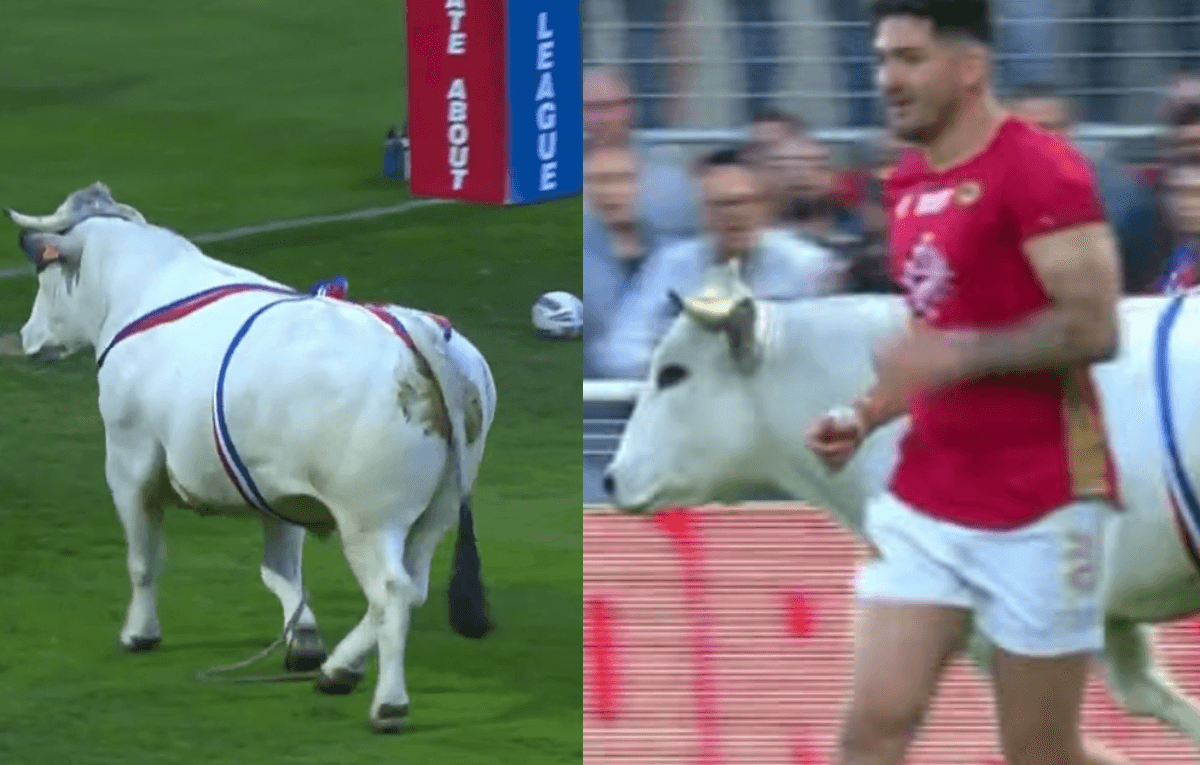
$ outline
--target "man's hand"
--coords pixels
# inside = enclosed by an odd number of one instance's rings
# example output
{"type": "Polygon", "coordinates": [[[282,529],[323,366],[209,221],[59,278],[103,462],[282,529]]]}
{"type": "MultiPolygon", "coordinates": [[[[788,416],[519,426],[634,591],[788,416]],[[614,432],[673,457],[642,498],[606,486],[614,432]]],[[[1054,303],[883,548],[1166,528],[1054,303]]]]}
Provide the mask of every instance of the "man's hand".
{"type": "Polygon", "coordinates": [[[830,471],[835,472],[840,471],[854,455],[867,434],[867,427],[854,409],[840,409],[830,412],[819,419],[810,427],[805,439],[806,445],[817,455],[830,471]]]}

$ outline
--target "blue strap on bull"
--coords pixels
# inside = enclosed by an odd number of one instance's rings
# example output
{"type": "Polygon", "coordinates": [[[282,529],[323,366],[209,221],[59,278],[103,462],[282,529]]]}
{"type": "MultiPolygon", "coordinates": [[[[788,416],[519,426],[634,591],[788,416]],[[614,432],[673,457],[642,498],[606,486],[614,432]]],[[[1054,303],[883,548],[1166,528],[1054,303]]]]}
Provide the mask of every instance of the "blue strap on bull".
{"type": "Polygon", "coordinates": [[[1170,383],[1170,362],[1169,347],[1171,332],[1188,295],[1184,293],[1175,296],[1160,317],[1156,330],[1154,353],[1155,390],[1158,401],[1159,418],[1168,459],[1168,492],[1177,493],[1182,502],[1179,520],[1186,544],[1196,563],[1200,565],[1197,551],[1200,546],[1200,501],[1184,466],[1175,432],[1170,383]]]}
{"type": "MultiPolygon", "coordinates": [[[[287,288],[253,283],[231,284],[210,288],[178,300],[149,312],[124,326],[98,356],[97,365],[100,369],[111,350],[123,341],[137,334],[183,318],[226,297],[250,291],[281,293],[287,296],[259,308],[245,321],[233,338],[223,357],[214,393],[213,430],[219,458],[227,475],[245,501],[256,509],[284,522],[299,525],[270,508],[233,443],[225,416],[224,390],[227,371],[234,352],[258,317],[277,305],[323,297],[347,301],[348,281],[342,274],[332,278],[319,280],[305,294],[287,288]]],[[[392,329],[415,353],[419,351],[404,326],[384,305],[359,305],[373,313],[392,329]]],[[[452,336],[452,324],[442,316],[429,313],[429,317],[443,330],[443,337],[448,342],[452,336]]]]}
{"type": "Polygon", "coordinates": [[[311,299],[312,295],[299,295],[274,301],[258,309],[245,321],[233,338],[223,357],[214,391],[213,426],[218,455],[228,477],[248,504],[277,519],[291,524],[299,525],[270,508],[237,450],[232,440],[225,415],[224,390],[227,371],[234,352],[256,319],[269,309],[285,303],[311,299]]]}
{"type": "MultiPolygon", "coordinates": [[[[222,359],[214,392],[213,429],[219,458],[228,477],[245,501],[260,511],[286,523],[300,525],[272,509],[261,492],[235,446],[226,420],[224,388],[229,365],[235,351],[255,321],[265,312],[278,305],[321,297],[330,297],[346,301],[349,280],[340,275],[318,282],[305,293],[279,299],[263,306],[250,315],[234,336],[222,359]]],[[[415,354],[420,352],[400,320],[383,306],[369,305],[364,307],[387,324],[399,338],[403,340],[415,354]]],[[[450,341],[452,329],[448,320],[438,315],[428,314],[443,330],[444,339],[450,341]]]]}

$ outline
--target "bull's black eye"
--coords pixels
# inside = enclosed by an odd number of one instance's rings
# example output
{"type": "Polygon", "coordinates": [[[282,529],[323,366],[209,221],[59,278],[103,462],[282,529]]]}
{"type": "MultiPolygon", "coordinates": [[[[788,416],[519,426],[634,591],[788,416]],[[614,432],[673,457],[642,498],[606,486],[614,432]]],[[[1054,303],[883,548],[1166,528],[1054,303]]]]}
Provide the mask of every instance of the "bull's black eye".
{"type": "Polygon", "coordinates": [[[677,384],[687,377],[688,372],[685,368],[677,364],[670,364],[663,367],[659,372],[657,378],[657,387],[661,390],[665,389],[677,384]]]}

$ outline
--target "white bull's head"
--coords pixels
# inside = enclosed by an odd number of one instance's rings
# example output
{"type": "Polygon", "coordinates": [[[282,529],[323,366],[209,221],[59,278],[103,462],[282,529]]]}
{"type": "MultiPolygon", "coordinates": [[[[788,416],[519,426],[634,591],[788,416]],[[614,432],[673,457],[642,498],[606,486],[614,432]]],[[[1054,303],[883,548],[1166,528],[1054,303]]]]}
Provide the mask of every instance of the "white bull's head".
{"type": "Polygon", "coordinates": [[[54,213],[44,216],[29,216],[8,208],[9,217],[22,228],[19,244],[36,267],[39,287],[30,315],[20,334],[25,355],[46,359],[62,358],[90,344],[78,283],[84,247],[81,239],[65,233],[87,218],[104,216],[145,223],[145,219],[134,207],[116,202],[107,186],[99,182],[70,194],[54,213]]]}
{"type": "Polygon", "coordinates": [[[617,452],[605,475],[604,486],[617,508],[635,512],[737,497],[748,483],[767,479],[756,444],[756,434],[762,426],[755,391],[756,373],[762,361],[760,309],[747,286],[738,277],[736,264],[711,270],[704,290],[687,300],[675,298],[682,311],[653,353],[648,381],[636,403],[617,452]]]}

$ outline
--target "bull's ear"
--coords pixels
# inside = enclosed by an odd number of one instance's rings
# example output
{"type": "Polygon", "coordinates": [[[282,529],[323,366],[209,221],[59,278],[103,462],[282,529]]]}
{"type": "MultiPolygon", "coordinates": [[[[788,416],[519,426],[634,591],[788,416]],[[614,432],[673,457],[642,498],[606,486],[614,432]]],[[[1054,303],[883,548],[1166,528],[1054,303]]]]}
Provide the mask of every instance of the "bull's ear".
{"type": "Polygon", "coordinates": [[[59,262],[71,269],[78,268],[81,253],[66,245],[64,239],[61,235],[26,230],[21,233],[19,240],[20,247],[34,264],[39,272],[53,263],[59,262]]]}
{"type": "Polygon", "coordinates": [[[761,358],[761,349],[758,342],[756,325],[757,311],[753,297],[745,296],[733,304],[723,323],[723,328],[728,338],[733,359],[737,368],[747,375],[755,370],[761,358]]]}
{"type": "Polygon", "coordinates": [[[684,301],[677,292],[673,290],[668,291],[669,306],[668,310],[670,315],[673,317],[678,316],[684,309],[684,301]]]}

